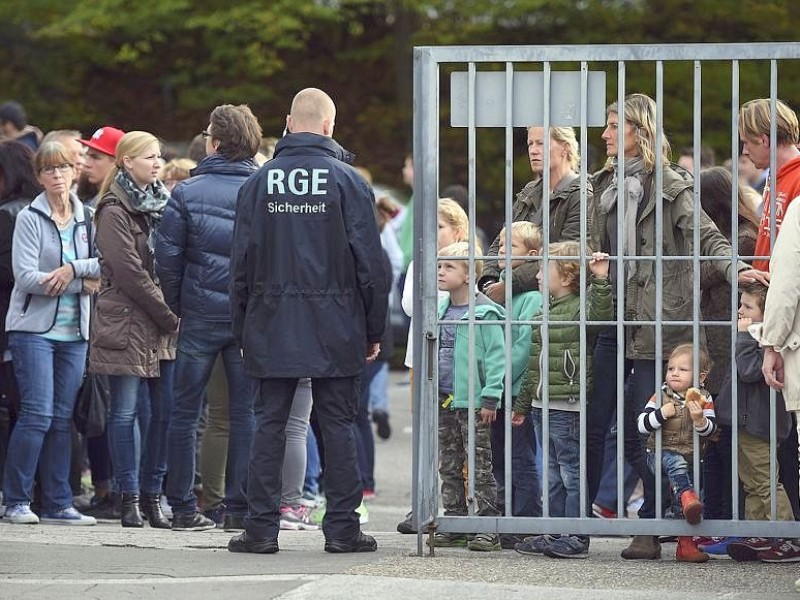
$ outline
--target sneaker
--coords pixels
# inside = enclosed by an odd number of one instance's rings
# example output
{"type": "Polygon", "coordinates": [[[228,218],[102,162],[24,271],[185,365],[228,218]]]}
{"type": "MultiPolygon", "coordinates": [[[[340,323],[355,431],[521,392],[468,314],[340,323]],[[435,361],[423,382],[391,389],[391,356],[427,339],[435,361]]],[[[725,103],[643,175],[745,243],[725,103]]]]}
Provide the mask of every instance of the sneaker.
{"type": "Polygon", "coordinates": [[[757,557],[760,561],[768,563],[781,563],[800,562],[800,540],[795,539],[793,540],[785,540],[781,543],[772,547],[768,550],[762,551],[757,554],[757,557]]]}
{"type": "Polygon", "coordinates": [[[41,514],[41,523],[80,526],[91,526],[96,525],[97,521],[94,517],[84,515],[76,510],[74,507],[71,506],[65,509],[54,511],[43,511],[41,514]]]}
{"type": "Polygon", "coordinates": [[[311,508],[317,508],[325,503],[325,497],[321,495],[310,492],[304,492],[302,497],[298,501],[298,503],[311,508]]]}
{"type": "Polygon", "coordinates": [[[475,537],[467,542],[467,549],[474,551],[497,551],[502,549],[499,535],[495,533],[480,533],[475,535],[475,537]]]}
{"type": "Polygon", "coordinates": [[[543,549],[543,554],[552,558],[571,558],[584,559],[588,558],[589,540],[587,537],[570,535],[568,536],[562,536],[556,539],[549,545],[543,549]]]}
{"type": "MultiPolygon", "coordinates": [[[[468,542],[467,537],[465,534],[447,532],[436,532],[433,536],[433,547],[466,547],[468,542]]],[[[431,540],[429,539],[426,543],[430,546],[431,540]]]]}
{"type": "Polygon", "coordinates": [[[28,504],[13,504],[6,508],[3,519],[14,524],[39,524],[39,518],[36,514],[32,512],[28,504]]]}
{"type": "Polygon", "coordinates": [[[592,507],[592,511],[595,517],[603,519],[616,519],[617,515],[615,511],[599,504],[593,502],[592,507]]]}
{"type": "Polygon", "coordinates": [[[380,439],[387,440],[391,437],[391,427],[389,423],[389,416],[387,412],[383,410],[374,410],[372,413],[372,420],[377,426],[377,434],[380,439]]]}
{"type": "Polygon", "coordinates": [[[356,510],[359,516],[359,524],[363,525],[369,522],[369,518],[368,511],[366,506],[363,500],[359,506],[356,510]]]}
{"type": "Polygon", "coordinates": [[[295,506],[284,506],[280,508],[280,530],[303,530],[316,531],[320,527],[310,522],[310,512],[308,508],[301,505],[295,506]]]}
{"type": "Polygon", "coordinates": [[[121,499],[118,494],[111,493],[102,497],[94,496],[91,501],[90,506],[83,514],[103,520],[121,520],[121,499]]]}
{"type": "Polygon", "coordinates": [[[237,515],[225,514],[223,522],[223,530],[227,532],[243,530],[245,529],[244,522],[244,516],[237,515]]]}
{"type": "Polygon", "coordinates": [[[203,531],[216,528],[216,523],[212,520],[203,515],[198,512],[182,512],[180,513],[175,513],[173,517],[172,528],[175,531],[203,531]]]}
{"type": "Polygon", "coordinates": [[[319,526],[321,526],[323,520],[326,512],[326,503],[324,502],[316,508],[312,510],[309,516],[309,519],[312,524],[319,526]]]}
{"type": "Polygon", "coordinates": [[[732,543],[738,543],[745,539],[741,537],[724,537],[720,538],[709,538],[709,542],[705,543],[702,540],[697,543],[698,548],[710,555],[728,557],[728,546],[732,543]]]}
{"type": "Polygon", "coordinates": [[[374,538],[359,531],[355,536],[349,539],[326,539],[324,547],[325,551],[331,553],[346,553],[373,552],[377,550],[377,543],[374,538]]]}
{"type": "Polygon", "coordinates": [[[220,505],[215,508],[203,511],[202,515],[211,520],[216,524],[216,528],[223,528],[224,516],[225,509],[224,505],[220,505]]]}
{"type": "Polygon", "coordinates": [[[364,501],[371,501],[375,499],[376,495],[375,491],[373,489],[365,488],[362,493],[362,497],[364,501]]]}
{"type": "Polygon", "coordinates": [[[735,560],[742,562],[759,560],[758,553],[763,551],[770,550],[775,542],[770,538],[751,537],[736,542],[730,543],[727,550],[728,555],[735,560]]]}
{"type": "Polygon", "coordinates": [[[555,541],[558,538],[549,534],[544,534],[525,538],[524,538],[523,542],[515,545],[514,550],[519,553],[525,555],[534,555],[543,554],[545,548],[555,541]]]}
{"type": "Polygon", "coordinates": [[[506,549],[513,550],[517,544],[523,543],[526,536],[518,534],[500,534],[500,541],[502,549],[506,549]]]}

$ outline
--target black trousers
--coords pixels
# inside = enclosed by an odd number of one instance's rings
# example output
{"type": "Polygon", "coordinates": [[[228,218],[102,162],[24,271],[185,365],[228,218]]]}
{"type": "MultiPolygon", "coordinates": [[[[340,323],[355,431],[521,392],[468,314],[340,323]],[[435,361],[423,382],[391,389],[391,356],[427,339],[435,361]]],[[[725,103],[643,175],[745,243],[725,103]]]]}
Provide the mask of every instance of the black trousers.
{"type": "MultiPolygon", "coordinates": [[[[362,488],[353,429],[353,425],[358,409],[360,382],[358,377],[311,378],[313,401],[324,444],[326,478],[326,511],[322,526],[326,539],[348,539],[359,532],[359,519],[356,511],[362,500],[362,488]]],[[[249,512],[244,522],[248,535],[258,538],[276,538],[279,530],[282,471],[286,438],[285,429],[298,380],[297,378],[268,378],[259,380],[259,394],[256,400],[256,429],[253,440],[248,476],[247,492],[249,512]]]]}

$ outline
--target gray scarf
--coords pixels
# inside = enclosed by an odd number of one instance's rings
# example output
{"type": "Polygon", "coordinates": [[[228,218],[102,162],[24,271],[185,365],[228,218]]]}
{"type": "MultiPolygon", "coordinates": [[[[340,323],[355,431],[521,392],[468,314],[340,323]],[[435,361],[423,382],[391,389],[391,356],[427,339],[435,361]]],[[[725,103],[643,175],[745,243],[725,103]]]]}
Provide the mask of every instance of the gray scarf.
{"type": "Polygon", "coordinates": [[[137,186],[125,169],[120,169],[116,176],[115,180],[127,194],[132,208],[136,212],[145,216],[149,228],[147,244],[151,254],[154,254],[156,230],[170,196],[166,188],[160,180],[156,180],[153,184],[148,185],[144,190],[137,186]]]}
{"type": "MultiPolygon", "coordinates": [[[[636,254],[637,219],[639,207],[644,198],[645,182],[650,173],[645,170],[644,158],[639,157],[632,159],[626,159],[624,164],[625,170],[625,182],[624,189],[626,197],[623,209],[624,213],[624,247],[617,253],[631,256],[636,254]]],[[[600,200],[601,208],[608,215],[617,204],[618,189],[617,184],[617,158],[612,158],[614,173],[612,183],[603,193],[600,200]]],[[[629,279],[635,270],[636,261],[628,261],[626,271],[629,279]]]]}

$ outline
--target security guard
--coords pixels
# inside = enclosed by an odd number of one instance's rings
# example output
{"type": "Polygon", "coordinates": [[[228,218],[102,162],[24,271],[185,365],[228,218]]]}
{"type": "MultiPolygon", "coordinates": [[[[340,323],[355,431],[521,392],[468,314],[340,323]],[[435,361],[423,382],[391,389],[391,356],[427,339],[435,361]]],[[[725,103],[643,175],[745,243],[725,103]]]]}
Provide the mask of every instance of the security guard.
{"type": "Polygon", "coordinates": [[[274,158],[240,188],[231,261],[231,307],[234,334],[241,344],[247,373],[259,380],[260,392],[256,404],[257,424],[251,454],[248,484],[249,513],[245,520],[245,532],[229,541],[228,549],[233,552],[277,553],[282,466],[285,447],[285,427],[299,377],[311,377],[314,403],[322,432],[325,450],[327,508],[323,523],[326,552],[373,552],[378,546],[373,538],[361,532],[356,511],[362,492],[352,425],[358,409],[359,377],[366,362],[377,357],[386,319],[388,292],[371,188],[349,163],[354,157],[331,139],[336,111],[332,99],[320,89],[308,88],[295,95],[287,121],[287,135],[277,144],[274,158]]]}

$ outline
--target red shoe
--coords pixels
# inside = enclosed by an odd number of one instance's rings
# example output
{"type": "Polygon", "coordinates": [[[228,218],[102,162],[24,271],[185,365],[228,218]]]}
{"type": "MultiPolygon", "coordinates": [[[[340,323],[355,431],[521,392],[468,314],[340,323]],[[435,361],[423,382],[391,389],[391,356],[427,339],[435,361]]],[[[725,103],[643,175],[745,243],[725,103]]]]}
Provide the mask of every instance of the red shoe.
{"type": "Polygon", "coordinates": [[[616,512],[604,506],[594,503],[592,505],[593,514],[597,517],[603,519],[616,519],[617,515],[616,512]]]}
{"type": "Polygon", "coordinates": [[[683,513],[685,519],[689,524],[694,525],[698,524],[702,519],[702,511],[703,507],[695,491],[691,489],[683,491],[680,498],[683,513]]]}
{"type": "Polygon", "coordinates": [[[782,544],[772,546],[771,549],[758,552],[757,558],[763,562],[772,563],[779,563],[800,562],[800,540],[785,540],[782,544]]]}
{"type": "Polygon", "coordinates": [[[370,501],[375,499],[376,495],[375,491],[372,489],[364,489],[362,495],[363,500],[366,501],[370,501]]]}
{"type": "Polygon", "coordinates": [[[680,536],[678,539],[678,545],[676,551],[676,560],[680,562],[703,563],[709,561],[709,556],[700,550],[690,536],[680,536]]]}

